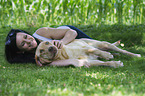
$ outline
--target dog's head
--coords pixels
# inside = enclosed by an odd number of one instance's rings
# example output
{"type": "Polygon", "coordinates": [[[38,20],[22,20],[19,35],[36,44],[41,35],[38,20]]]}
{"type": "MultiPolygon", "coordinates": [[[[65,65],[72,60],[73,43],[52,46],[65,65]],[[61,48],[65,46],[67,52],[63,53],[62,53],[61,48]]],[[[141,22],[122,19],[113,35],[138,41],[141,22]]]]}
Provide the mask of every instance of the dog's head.
{"type": "Polygon", "coordinates": [[[37,65],[42,66],[46,65],[52,62],[55,57],[57,54],[58,49],[55,45],[48,41],[43,41],[45,42],[41,42],[38,46],[35,53],[35,60],[37,64],[37,65]],[[44,62],[48,62],[45,64],[40,61],[40,60],[40,59],[46,61],[44,62]]]}

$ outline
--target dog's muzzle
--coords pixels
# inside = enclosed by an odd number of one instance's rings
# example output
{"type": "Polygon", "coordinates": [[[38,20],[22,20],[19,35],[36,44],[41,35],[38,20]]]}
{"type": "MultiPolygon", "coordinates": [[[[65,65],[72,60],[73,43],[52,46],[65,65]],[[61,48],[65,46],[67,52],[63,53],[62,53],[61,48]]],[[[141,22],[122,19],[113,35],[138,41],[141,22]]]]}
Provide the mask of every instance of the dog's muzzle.
{"type": "Polygon", "coordinates": [[[50,64],[52,62],[46,63],[41,63],[40,59],[36,54],[35,56],[35,60],[37,65],[40,66],[45,66],[50,64]]]}
{"type": "Polygon", "coordinates": [[[48,50],[49,52],[56,53],[57,49],[55,47],[51,46],[48,48],[48,50]]]}

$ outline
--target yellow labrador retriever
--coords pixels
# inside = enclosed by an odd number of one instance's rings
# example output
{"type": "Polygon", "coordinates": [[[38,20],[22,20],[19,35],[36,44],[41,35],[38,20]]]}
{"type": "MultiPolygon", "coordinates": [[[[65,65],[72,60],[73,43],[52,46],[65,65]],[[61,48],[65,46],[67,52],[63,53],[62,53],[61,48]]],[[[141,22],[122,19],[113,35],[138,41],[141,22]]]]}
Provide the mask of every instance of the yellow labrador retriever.
{"type": "Polygon", "coordinates": [[[130,56],[141,57],[141,55],[140,54],[136,54],[129,52],[125,50],[123,50],[117,47],[116,46],[120,44],[120,41],[118,41],[112,44],[104,41],[100,41],[89,39],[75,39],[75,40],[68,44],[63,46],[63,48],[59,49],[50,42],[46,41],[40,43],[36,50],[35,57],[35,58],[37,65],[41,66],[48,65],[64,66],[73,65],[76,67],[87,66],[85,67],[96,66],[101,66],[99,65],[114,67],[114,68],[123,66],[123,63],[120,61],[106,61],[106,62],[98,60],[98,56],[99,57],[106,59],[106,60],[113,59],[113,55],[110,53],[103,50],[111,50],[119,52],[130,56]],[[46,62],[45,64],[40,61],[40,58],[46,62]]]}

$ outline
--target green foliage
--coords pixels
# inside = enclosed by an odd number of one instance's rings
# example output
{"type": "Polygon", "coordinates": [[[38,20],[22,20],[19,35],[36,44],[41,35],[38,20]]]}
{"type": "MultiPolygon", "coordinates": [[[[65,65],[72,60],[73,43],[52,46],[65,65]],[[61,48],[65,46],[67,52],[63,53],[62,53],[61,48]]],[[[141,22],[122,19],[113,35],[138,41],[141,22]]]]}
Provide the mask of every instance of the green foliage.
{"type": "MultiPolygon", "coordinates": [[[[126,56],[122,55],[118,56],[115,56],[115,60],[120,60],[124,63],[124,67],[118,68],[102,67],[104,66],[88,68],[81,67],[83,68],[65,67],[39,67],[34,64],[10,64],[5,60],[4,55],[4,44],[5,38],[8,32],[11,28],[7,27],[3,27],[0,31],[0,37],[1,35],[0,42],[0,95],[5,96],[15,96],[19,95],[26,96],[63,96],[76,96],[81,95],[92,96],[96,95],[103,96],[113,95],[112,96],[124,95],[131,96],[144,96],[145,88],[145,61],[144,57],[140,58],[133,58],[126,56]]],[[[145,29],[145,25],[134,25],[130,26],[122,25],[104,25],[96,27],[96,25],[77,25],[75,26],[82,30],[91,37],[99,40],[103,40],[111,42],[115,42],[117,40],[122,39],[122,43],[126,42],[124,47],[121,48],[128,50],[132,52],[142,54],[140,55],[145,56],[145,37],[142,37],[141,34],[145,36],[144,29],[145,29]],[[125,45],[133,41],[136,43],[130,45],[125,45]],[[128,37],[122,37],[125,35],[128,37]],[[138,38],[139,35],[142,38],[138,38]],[[132,41],[128,41],[127,38],[132,41]],[[134,34],[136,35],[129,35],[134,34]]],[[[39,26],[35,27],[26,26],[22,27],[17,26],[16,28],[26,30],[32,33],[32,32],[36,31],[39,26]]]]}
{"type": "Polygon", "coordinates": [[[0,3],[0,13],[1,15],[0,20],[1,20],[0,24],[1,26],[10,25],[27,25],[32,26],[30,25],[35,25],[35,26],[44,24],[45,25],[64,25],[68,24],[72,25],[73,24],[83,24],[87,25],[94,24],[117,24],[115,23],[124,24],[143,24],[145,20],[145,13],[144,15],[145,10],[144,6],[145,6],[144,0],[1,0],[0,3]]]}

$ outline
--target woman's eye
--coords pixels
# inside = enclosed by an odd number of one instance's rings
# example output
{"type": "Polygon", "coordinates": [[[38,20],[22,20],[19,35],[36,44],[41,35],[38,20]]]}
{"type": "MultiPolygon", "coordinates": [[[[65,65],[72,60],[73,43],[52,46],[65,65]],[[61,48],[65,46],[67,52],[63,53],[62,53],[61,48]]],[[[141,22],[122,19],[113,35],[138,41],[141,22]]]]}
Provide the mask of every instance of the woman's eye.
{"type": "Polygon", "coordinates": [[[26,36],[25,34],[24,39],[27,39],[27,35],[26,36]]]}
{"type": "Polygon", "coordinates": [[[21,46],[24,46],[25,44],[25,42],[23,42],[22,41],[21,46]]]}

